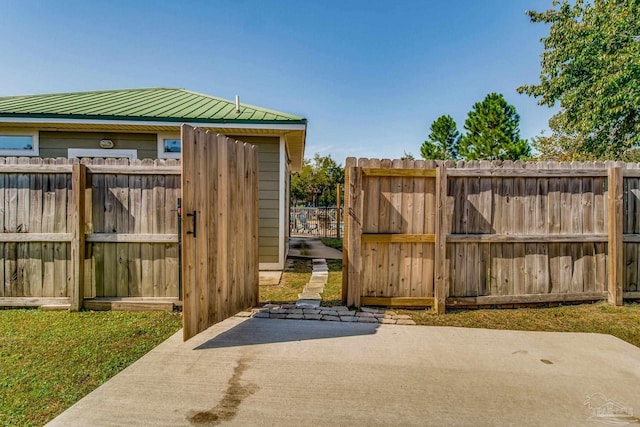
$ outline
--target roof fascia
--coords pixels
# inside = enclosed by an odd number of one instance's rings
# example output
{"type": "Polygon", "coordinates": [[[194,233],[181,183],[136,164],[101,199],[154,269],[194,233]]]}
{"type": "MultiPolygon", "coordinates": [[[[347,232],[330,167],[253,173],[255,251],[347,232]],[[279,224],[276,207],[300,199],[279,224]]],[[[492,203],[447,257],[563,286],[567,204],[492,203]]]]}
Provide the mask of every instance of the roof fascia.
{"type": "Polygon", "coordinates": [[[201,126],[220,128],[259,129],[286,130],[306,130],[306,124],[302,123],[253,123],[231,122],[227,121],[223,122],[207,121],[196,122],[184,121],[180,122],[176,121],[153,121],[131,120],[110,120],[82,119],[38,118],[16,117],[4,117],[0,116],[0,123],[51,123],[105,125],[148,126],[167,126],[179,128],[183,123],[196,127],[201,126]]]}

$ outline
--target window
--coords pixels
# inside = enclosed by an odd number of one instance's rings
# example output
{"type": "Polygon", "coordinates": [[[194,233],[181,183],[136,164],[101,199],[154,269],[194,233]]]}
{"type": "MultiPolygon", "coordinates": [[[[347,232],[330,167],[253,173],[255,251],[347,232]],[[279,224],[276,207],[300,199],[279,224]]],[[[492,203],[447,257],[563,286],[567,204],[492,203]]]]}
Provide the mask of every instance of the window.
{"type": "Polygon", "coordinates": [[[133,149],[86,149],[68,148],[68,158],[91,158],[95,157],[106,158],[127,158],[131,160],[137,159],[137,150],[133,149]]]}
{"type": "Polygon", "coordinates": [[[172,158],[179,159],[181,151],[181,142],[180,135],[172,134],[158,134],[157,138],[158,144],[158,158],[172,158]]]}
{"type": "Polygon", "coordinates": [[[39,156],[38,132],[6,132],[0,131],[0,156],[39,156]]]}

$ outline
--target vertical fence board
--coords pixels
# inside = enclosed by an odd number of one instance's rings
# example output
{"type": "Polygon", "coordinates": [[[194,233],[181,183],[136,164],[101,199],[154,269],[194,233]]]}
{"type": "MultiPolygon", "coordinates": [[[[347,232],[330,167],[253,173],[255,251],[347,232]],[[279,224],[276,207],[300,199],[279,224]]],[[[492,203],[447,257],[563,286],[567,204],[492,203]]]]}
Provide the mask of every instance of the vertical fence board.
{"type": "MultiPolygon", "coordinates": [[[[165,217],[164,221],[165,233],[170,234],[177,234],[177,201],[180,196],[179,176],[175,175],[167,175],[165,179],[166,188],[165,195],[165,217]]],[[[174,244],[165,244],[165,295],[168,297],[178,297],[178,286],[179,268],[178,245],[174,244]]],[[[178,166],[179,162],[175,159],[168,159],[166,163],[169,166],[178,166]]]]}
{"type": "MultiPolygon", "coordinates": [[[[401,221],[399,234],[414,233],[413,229],[414,219],[414,177],[403,177],[401,189],[401,221]]],[[[412,244],[408,243],[403,243],[398,245],[399,253],[399,262],[398,266],[400,271],[398,286],[398,295],[411,295],[413,286],[412,283],[413,279],[412,274],[412,244]]],[[[402,168],[414,169],[414,161],[409,159],[403,159],[400,164],[402,168]]],[[[423,222],[422,218],[416,218],[415,222],[423,222]]]]}
{"type": "MultiPolygon", "coordinates": [[[[548,217],[547,216],[546,231],[548,235],[558,235],[561,231],[561,184],[559,179],[548,179],[547,195],[548,217]]],[[[560,285],[559,281],[560,275],[560,243],[550,243],[548,246],[549,274],[548,293],[558,293],[560,289],[560,285]]],[[[557,169],[557,162],[547,162],[546,169],[557,169]]]]}
{"type": "MultiPolygon", "coordinates": [[[[165,234],[165,206],[166,202],[165,198],[166,180],[165,175],[155,175],[153,181],[153,199],[154,211],[152,229],[154,234],[165,234]]],[[[166,297],[166,290],[167,286],[165,280],[165,249],[163,244],[153,244],[153,268],[154,296],[159,297],[166,297]]],[[[161,167],[165,165],[165,160],[161,159],[157,159],[154,164],[161,167]]]]}
{"type": "MultiPolygon", "coordinates": [[[[129,200],[129,180],[127,175],[121,174],[116,176],[115,186],[112,190],[115,206],[115,228],[118,233],[127,233],[129,230],[129,217],[130,213],[129,200]]],[[[116,296],[123,297],[129,296],[129,252],[128,243],[118,243],[114,245],[116,253],[116,296]]],[[[128,159],[118,159],[116,164],[125,165],[129,163],[128,159]]]]}
{"type": "MultiPolygon", "coordinates": [[[[367,278],[363,280],[362,296],[376,296],[382,294],[386,281],[386,277],[381,281],[381,275],[371,273],[379,271],[379,260],[378,260],[380,245],[376,243],[363,243],[361,247],[363,262],[362,266],[363,272],[368,273],[367,278]]],[[[379,179],[363,177],[363,187],[364,199],[366,203],[363,214],[363,232],[368,233],[379,233],[379,214],[378,207],[380,203],[380,183],[379,179]]],[[[380,167],[380,160],[376,159],[372,159],[364,162],[360,161],[358,166],[363,167],[380,167]]]]}
{"type": "MultiPolygon", "coordinates": [[[[153,189],[154,177],[151,175],[145,175],[142,179],[141,206],[141,234],[151,234],[153,231],[153,219],[155,207],[153,200],[153,189]]],[[[156,284],[154,283],[153,268],[153,245],[149,243],[141,243],[141,285],[142,295],[157,295],[156,284]]],[[[150,159],[144,159],[141,166],[151,167],[154,161],[150,159]]]]}
{"type": "Polygon", "coordinates": [[[436,201],[435,208],[436,216],[435,231],[436,237],[435,242],[434,261],[436,270],[435,272],[434,295],[434,309],[437,313],[441,314],[445,312],[445,304],[447,293],[448,269],[445,262],[446,252],[446,234],[447,224],[446,211],[441,204],[446,200],[447,190],[447,181],[446,168],[443,166],[437,169],[436,181],[436,201]]]}
{"type": "Polygon", "coordinates": [[[197,330],[202,331],[214,322],[213,312],[208,308],[216,300],[210,301],[210,286],[202,286],[208,281],[209,269],[209,246],[208,242],[209,236],[209,221],[206,220],[211,202],[209,198],[212,192],[211,183],[216,178],[209,169],[209,151],[222,142],[214,143],[208,140],[209,133],[201,132],[196,132],[194,144],[195,159],[193,165],[194,182],[202,186],[202,192],[196,191],[197,196],[193,207],[193,213],[191,219],[197,235],[191,237],[195,242],[195,278],[198,285],[196,290],[197,306],[197,330]]]}
{"type": "MultiPolygon", "coordinates": [[[[605,224],[605,215],[606,207],[605,194],[606,178],[602,177],[594,178],[593,184],[594,192],[594,231],[599,234],[607,232],[605,224]]],[[[596,268],[596,291],[605,291],[607,279],[606,264],[606,243],[596,243],[595,248],[596,254],[595,258],[596,268]]],[[[600,168],[604,168],[604,162],[596,162],[595,167],[600,168]]]]}
{"type": "Polygon", "coordinates": [[[622,239],[623,229],[623,207],[622,203],[623,181],[623,169],[617,166],[609,169],[608,194],[608,267],[608,284],[609,302],[616,305],[622,305],[623,297],[624,265],[624,260],[622,251],[623,245],[622,239]]]}
{"type": "Polygon", "coordinates": [[[346,220],[348,224],[349,236],[349,250],[348,287],[347,304],[350,306],[359,306],[362,286],[362,278],[361,269],[362,265],[361,248],[363,199],[362,201],[362,169],[359,167],[351,167],[349,174],[349,180],[347,189],[350,193],[349,197],[350,205],[346,220]]]}
{"type": "Polygon", "coordinates": [[[181,181],[183,209],[182,213],[183,221],[181,241],[182,241],[182,271],[183,285],[182,289],[183,309],[183,336],[185,340],[198,333],[198,284],[196,280],[197,261],[196,256],[196,241],[190,234],[193,230],[193,218],[188,216],[195,208],[195,194],[197,183],[193,171],[197,156],[196,144],[190,142],[195,140],[194,128],[182,125],[181,129],[182,151],[182,168],[181,181]],[[196,313],[186,317],[185,313],[196,313]]]}
{"type": "MultiPolygon", "coordinates": [[[[129,204],[130,208],[129,213],[130,217],[128,233],[141,234],[142,230],[143,215],[142,208],[142,176],[138,175],[131,175],[129,178],[129,204]]],[[[128,276],[128,294],[132,297],[138,297],[142,295],[142,270],[141,247],[141,243],[130,243],[128,250],[129,261],[128,276]]],[[[136,161],[136,165],[140,161],[136,161]]]]}
{"type": "Polygon", "coordinates": [[[351,180],[349,175],[352,167],[356,165],[356,159],[352,157],[348,157],[345,161],[345,179],[344,202],[344,235],[343,248],[342,271],[342,300],[343,304],[347,303],[349,288],[348,275],[349,259],[349,248],[350,244],[347,218],[349,213],[348,210],[351,205],[349,194],[349,189],[348,184],[351,180]]]}
{"type": "MultiPolygon", "coordinates": [[[[535,230],[536,234],[543,235],[547,233],[548,213],[548,193],[549,179],[545,177],[537,178],[535,213],[535,222],[536,220],[535,230]]],[[[535,293],[550,293],[549,262],[549,243],[543,242],[536,245],[536,284],[534,288],[535,293]]],[[[546,164],[542,163],[537,164],[538,169],[546,169],[546,164]]]]}
{"type": "MultiPolygon", "coordinates": [[[[453,198],[454,209],[452,223],[452,233],[457,234],[466,234],[467,231],[465,209],[466,201],[466,178],[462,177],[457,177],[454,181],[451,194],[453,198]]],[[[457,243],[453,245],[452,253],[455,258],[452,262],[452,273],[451,275],[452,281],[451,296],[466,296],[466,290],[465,284],[466,280],[466,255],[465,251],[466,247],[466,243],[457,243]]],[[[460,168],[464,167],[464,162],[460,161],[456,167],[460,168]]]]}
{"type": "MultiPolygon", "coordinates": [[[[492,197],[492,178],[482,177],[479,181],[479,196],[478,200],[479,228],[478,232],[482,234],[492,234],[492,218],[493,214],[492,197]]],[[[479,282],[478,295],[489,295],[491,267],[491,244],[487,243],[483,243],[478,245],[479,260],[478,267],[479,282]]],[[[483,161],[479,163],[481,169],[492,169],[492,164],[488,161],[483,161]]]]}
{"type": "MultiPolygon", "coordinates": [[[[514,224],[515,220],[514,209],[514,180],[510,177],[502,177],[502,187],[501,222],[500,227],[501,233],[508,235],[514,234],[514,224]]],[[[502,247],[502,258],[499,267],[502,271],[501,275],[495,274],[500,277],[498,285],[498,295],[510,295],[513,291],[513,267],[514,245],[508,243],[499,245],[502,247]]],[[[513,168],[512,162],[508,161],[503,164],[503,168],[513,168]]]]}
{"type": "MultiPolygon", "coordinates": [[[[112,233],[116,231],[117,223],[117,207],[118,203],[114,194],[117,190],[117,179],[115,174],[106,174],[104,178],[105,189],[104,196],[104,233],[112,233]]],[[[106,243],[102,245],[103,249],[103,257],[104,275],[103,279],[104,287],[104,296],[109,297],[113,297],[118,296],[117,291],[117,256],[116,249],[117,243],[106,243]]],[[[106,158],[104,164],[112,166],[117,164],[117,159],[113,158],[106,158]]]]}
{"type": "MultiPolygon", "coordinates": [[[[424,204],[423,215],[417,216],[417,218],[424,218],[424,222],[416,232],[417,233],[423,232],[427,234],[434,234],[437,232],[436,223],[439,212],[436,208],[436,201],[437,197],[441,197],[439,194],[440,189],[436,186],[436,179],[431,178],[427,179],[417,179],[420,186],[420,190],[419,194],[421,204],[422,200],[424,196],[424,204]]],[[[421,248],[422,257],[422,272],[421,276],[423,281],[422,290],[417,296],[422,297],[430,297],[434,295],[435,277],[435,257],[436,249],[434,244],[419,244],[418,247],[421,248]]],[[[432,161],[426,161],[425,167],[432,169],[436,168],[436,162],[432,161]]],[[[447,197],[446,187],[444,197],[447,197]]]]}
{"type": "MultiPolygon", "coordinates": [[[[433,268],[433,264],[429,265],[429,261],[433,259],[433,251],[429,252],[428,248],[434,245],[417,243],[415,244],[410,244],[411,250],[411,254],[410,267],[412,275],[412,280],[409,295],[416,297],[430,297],[433,291],[428,289],[431,281],[431,290],[433,281],[433,273],[429,274],[429,269],[433,268]]],[[[413,221],[409,225],[409,233],[422,234],[428,233],[428,222],[431,217],[425,210],[425,204],[434,200],[425,193],[430,189],[427,181],[431,182],[431,179],[422,179],[414,178],[413,183],[414,187],[413,198],[413,221]]],[[[416,160],[413,166],[419,169],[424,169],[426,166],[426,162],[421,160],[416,160]]]]}
{"type": "MultiPolygon", "coordinates": [[[[488,232],[491,233],[503,234],[502,213],[503,215],[503,204],[506,202],[504,193],[502,190],[503,177],[496,177],[491,179],[491,185],[490,192],[492,211],[490,226],[488,232]]],[[[503,244],[499,243],[495,243],[490,246],[490,258],[491,262],[489,266],[490,270],[490,276],[488,286],[488,295],[500,295],[500,287],[503,281],[504,267],[503,269],[504,259],[502,253],[503,244]]],[[[498,162],[494,162],[494,167],[497,166],[498,162]]]]}
{"type": "MultiPolygon", "coordinates": [[[[518,235],[525,234],[525,213],[526,183],[524,178],[514,178],[514,189],[513,208],[514,214],[513,221],[513,234],[518,235]]],[[[513,295],[520,295],[525,293],[525,261],[526,251],[525,244],[521,243],[514,243],[513,247],[512,292],[513,295]]],[[[524,164],[521,160],[514,163],[514,168],[524,168],[524,164]]]]}
{"type": "MultiPolygon", "coordinates": [[[[482,228],[482,220],[480,212],[480,177],[467,177],[467,187],[468,191],[465,200],[464,215],[466,219],[466,234],[478,234],[482,228]]],[[[478,296],[480,288],[482,287],[482,278],[479,248],[480,244],[475,242],[466,244],[466,256],[464,259],[466,266],[465,296],[478,296]]],[[[466,167],[473,168],[477,168],[481,165],[479,161],[469,161],[466,167]]]]}
{"type": "Polygon", "coordinates": [[[69,291],[70,295],[70,310],[77,311],[81,309],[83,304],[84,290],[84,270],[85,232],[84,228],[85,224],[84,212],[85,202],[86,172],[85,165],[81,164],[74,164],[72,175],[72,186],[75,196],[73,201],[71,230],[73,234],[73,240],[71,244],[70,257],[73,267],[72,278],[72,285],[69,291]]]}
{"type": "MultiPolygon", "coordinates": [[[[62,233],[66,232],[67,216],[67,193],[68,189],[67,180],[67,174],[59,173],[55,175],[55,202],[54,223],[53,232],[58,233],[62,233]]],[[[67,274],[67,243],[60,243],[56,242],[54,245],[54,291],[56,297],[63,297],[68,295],[67,282],[68,275],[67,274]]],[[[63,164],[67,162],[65,158],[56,159],[56,164],[63,164]]]]}
{"type": "MultiPolygon", "coordinates": [[[[379,220],[378,225],[380,233],[392,233],[391,224],[392,207],[391,202],[392,185],[390,177],[382,177],[379,179],[380,185],[379,213],[379,220]]],[[[376,290],[377,295],[389,295],[394,283],[390,282],[389,265],[391,261],[390,256],[390,245],[378,245],[378,261],[379,265],[378,272],[380,279],[377,283],[376,290]]],[[[380,167],[385,168],[392,168],[392,162],[388,159],[382,159],[380,162],[380,167]]],[[[363,160],[359,160],[359,165],[363,163],[363,160]]],[[[345,190],[349,190],[347,187],[345,190]]]]}
{"type": "MultiPolygon", "coordinates": [[[[17,247],[16,243],[5,243],[5,286],[8,282],[9,288],[8,296],[23,296],[23,290],[19,288],[17,265],[16,259],[17,255],[17,247]]],[[[8,174],[7,180],[8,188],[5,199],[5,232],[17,233],[17,174],[8,174]]],[[[6,163],[13,164],[17,163],[16,158],[8,158],[6,163]]]]}
{"type": "MultiPolygon", "coordinates": [[[[42,174],[32,174],[28,176],[29,182],[30,202],[29,223],[28,231],[34,233],[40,233],[42,229],[41,217],[42,213],[42,174]]],[[[39,297],[43,296],[42,268],[42,242],[32,242],[28,244],[29,252],[29,261],[28,259],[29,269],[28,280],[30,289],[29,296],[39,297]]],[[[42,159],[36,158],[31,159],[31,164],[42,164],[42,159]]]]}

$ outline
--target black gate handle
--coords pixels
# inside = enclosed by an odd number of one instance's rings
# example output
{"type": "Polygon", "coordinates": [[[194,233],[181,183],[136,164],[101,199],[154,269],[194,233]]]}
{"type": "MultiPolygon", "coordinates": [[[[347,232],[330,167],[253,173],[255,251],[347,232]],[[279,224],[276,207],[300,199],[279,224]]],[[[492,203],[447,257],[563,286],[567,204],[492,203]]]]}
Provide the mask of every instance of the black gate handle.
{"type": "Polygon", "coordinates": [[[190,213],[185,214],[189,217],[193,217],[193,231],[189,231],[185,234],[189,234],[193,235],[194,238],[196,238],[197,224],[197,213],[195,210],[190,213]]]}

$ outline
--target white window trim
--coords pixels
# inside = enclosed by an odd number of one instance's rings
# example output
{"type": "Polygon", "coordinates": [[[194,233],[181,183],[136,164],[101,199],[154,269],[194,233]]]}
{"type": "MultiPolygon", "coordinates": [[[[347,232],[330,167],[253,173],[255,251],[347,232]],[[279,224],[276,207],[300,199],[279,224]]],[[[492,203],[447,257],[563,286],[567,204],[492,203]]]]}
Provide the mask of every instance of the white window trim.
{"type": "Polygon", "coordinates": [[[127,158],[131,160],[137,159],[137,149],[90,149],[72,148],[68,148],[68,158],[96,157],[119,158],[127,158]]]}
{"type": "Polygon", "coordinates": [[[33,146],[32,149],[28,150],[4,149],[0,149],[0,156],[39,156],[39,131],[0,131],[0,136],[28,136],[32,137],[33,146]]]}
{"type": "Polygon", "coordinates": [[[181,139],[180,134],[172,133],[157,133],[157,144],[158,158],[163,159],[181,159],[181,153],[173,153],[165,152],[164,147],[164,139],[181,139]]]}

